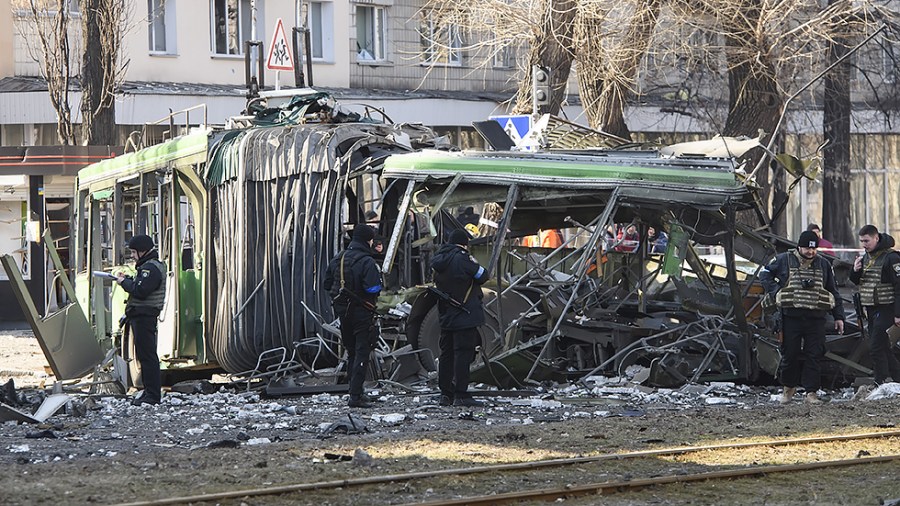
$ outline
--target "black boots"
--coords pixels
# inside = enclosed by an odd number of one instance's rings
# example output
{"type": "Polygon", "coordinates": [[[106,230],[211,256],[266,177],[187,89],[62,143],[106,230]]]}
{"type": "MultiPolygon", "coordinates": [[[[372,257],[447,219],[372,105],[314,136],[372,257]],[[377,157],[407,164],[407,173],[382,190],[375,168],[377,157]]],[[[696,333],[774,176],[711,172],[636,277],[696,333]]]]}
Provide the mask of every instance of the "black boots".
{"type": "Polygon", "coordinates": [[[477,400],[471,397],[464,397],[460,398],[456,398],[453,402],[453,406],[476,407],[483,407],[487,404],[485,402],[477,400]]]}
{"type": "Polygon", "coordinates": [[[352,408],[372,408],[373,406],[370,400],[367,396],[363,395],[359,397],[351,397],[347,405],[352,408]]]}

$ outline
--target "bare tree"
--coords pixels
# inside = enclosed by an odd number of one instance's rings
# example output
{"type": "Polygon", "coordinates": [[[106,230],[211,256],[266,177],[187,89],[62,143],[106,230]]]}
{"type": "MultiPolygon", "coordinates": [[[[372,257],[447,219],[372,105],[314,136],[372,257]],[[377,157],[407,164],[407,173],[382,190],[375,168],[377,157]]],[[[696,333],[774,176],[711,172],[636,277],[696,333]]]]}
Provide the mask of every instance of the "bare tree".
{"type": "MultiPolygon", "coordinates": [[[[518,89],[513,110],[515,114],[532,114],[532,95],[531,66],[537,65],[549,68],[551,93],[549,104],[537,112],[557,114],[565,97],[566,88],[574,55],[572,48],[574,24],[578,0],[458,0],[449,8],[444,0],[427,0],[419,15],[427,18],[437,25],[457,27],[468,35],[465,49],[469,51],[480,51],[483,55],[482,64],[489,65],[495,55],[510,48],[527,47],[528,57],[520,61],[518,89]]],[[[441,54],[451,50],[444,35],[445,30],[437,30],[431,33],[422,33],[430,56],[427,61],[442,62],[441,54]]]]}
{"type": "Polygon", "coordinates": [[[115,144],[115,93],[124,78],[127,63],[122,56],[122,40],[128,28],[128,7],[124,0],[13,0],[13,8],[16,13],[16,29],[30,56],[38,65],[42,78],[46,81],[50,100],[57,114],[57,130],[59,142],[64,145],[73,144],[80,140],[80,144],[115,144]],[[73,114],[70,94],[76,83],[80,83],[82,91],[80,115],[73,114]],[[81,13],[81,24],[73,23],[72,7],[81,13]],[[81,124],[79,140],[76,129],[79,119],[81,124]]]}
{"type": "MultiPolygon", "coordinates": [[[[823,159],[823,225],[835,243],[845,245],[853,244],[854,238],[850,222],[850,177],[851,98],[850,87],[850,63],[848,59],[838,64],[838,60],[848,54],[848,37],[837,36],[828,44],[827,55],[828,63],[838,65],[824,77],[823,112],[823,132],[826,143],[823,159]]],[[[834,4],[836,0],[831,0],[829,4],[834,4]]]]}
{"type": "Polygon", "coordinates": [[[69,91],[73,76],[73,64],[69,30],[71,21],[70,4],[69,0],[15,0],[12,5],[16,18],[15,26],[19,36],[25,43],[25,48],[31,57],[39,66],[41,77],[46,81],[50,101],[57,115],[57,135],[61,145],[71,145],[75,143],[75,131],[73,123],[69,91]]]}
{"type": "Polygon", "coordinates": [[[532,27],[533,36],[523,78],[520,82],[515,106],[513,110],[513,114],[526,114],[532,112],[539,114],[558,114],[564,97],[574,57],[572,47],[575,16],[577,12],[577,0],[549,0],[544,2],[538,14],[539,23],[532,27]],[[550,99],[547,105],[540,107],[538,111],[533,111],[532,94],[532,76],[530,69],[534,66],[542,66],[550,69],[550,99]]]}
{"type": "Polygon", "coordinates": [[[82,55],[81,78],[82,89],[81,114],[82,123],[81,140],[83,145],[101,144],[110,145],[117,143],[115,127],[115,94],[124,77],[128,62],[122,57],[122,39],[126,30],[127,12],[125,0],[80,0],[81,4],[84,50],[82,55]]]}
{"type": "Polygon", "coordinates": [[[609,7],[610,3],[602,0],[582,0],[576,23],[575,49],[581,99],[590,127],[630,139],[630,131],[624,119],[624,112],[627,101],[636,95],[641,61],[650,45],[662,4],[662,0],[638,0],[618,2],[609,7]],[[624,25],[625,29],[618,29],[610,25],[624,25]]]}

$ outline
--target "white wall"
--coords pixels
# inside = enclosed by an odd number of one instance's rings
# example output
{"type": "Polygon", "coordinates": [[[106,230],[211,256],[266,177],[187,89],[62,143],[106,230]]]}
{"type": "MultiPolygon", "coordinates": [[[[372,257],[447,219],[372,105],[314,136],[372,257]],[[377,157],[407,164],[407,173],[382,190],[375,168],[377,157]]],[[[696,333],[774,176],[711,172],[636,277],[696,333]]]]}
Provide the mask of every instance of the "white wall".
{"type": "Polygon", "coordinates": [[[12,20],[11,0],[0,0],[0,78],[14,74],[14,28],[12,20]]]}
{"type": "MultiPolygon", "coordinates": [[[[133,3],[133,26],[126,38],[125,47],[127,57],[130,61],[127,77],[129,81],[149,81],[221,84],[243,84],[245,80],[244,56],[228,56],[212,55],[210,28],[210,2],[206,0],[169,0],[175,7],[175,52],[169,55],[154,55],[149,51],[148,16],[148,2],[142,1],[133,3]]],[[[265,60],[277,18],[282,18],[288,39],[295,20],[294,2],[287,0],[258,0],[258,38],[264,42],[263,60],[265,60]]],[[[315,85],[331,87],[349,87],[348,61],[330,63],[316,63],[314,67],[315,85]]],[[[349,43],[348,28],[348,8],[345,1],[335,1],[334,5],[335,45],[344,45],[344,49],[335,48],[335,54],[346,54],[349,43]]],[[[282,85],[292,85],[294,81],[292,73],[282,71],[281,79],[282,85]]],[[[265,79],[267,86],[275,82],[275,73],[268,70],[265,79]]]]}

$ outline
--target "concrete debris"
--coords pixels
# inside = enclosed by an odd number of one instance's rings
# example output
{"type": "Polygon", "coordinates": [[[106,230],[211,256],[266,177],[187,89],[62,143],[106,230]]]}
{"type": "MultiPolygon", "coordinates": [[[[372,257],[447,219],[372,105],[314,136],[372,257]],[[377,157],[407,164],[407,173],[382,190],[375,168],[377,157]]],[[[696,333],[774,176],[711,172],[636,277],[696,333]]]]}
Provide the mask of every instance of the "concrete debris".
{"type": "Polygon", "coordinates": [[[59,437],[52,430],[46,429],[45,430],[35,431],[26,433],[25,438],[30,439],[56,439],[59,437]]]}
{"type": "Polygon", "coordinates": [[[375,414],[370,417],[373,422],[380,423],[390,426],[391,425],[399,425],[406,419],[406,415],[398,413],[382,414],[375,414]]]}
{"type": "Polygon", "coordinates": [[[368,428],[363,420],[358,416],[351,413],[347,415],[344,419],[328,424],[320,424],[321,433],[319,434],[322,436],[328,435],[333,433],[356,434],[367,432],[368,428]]]}
{"type": "Polygon", "coordinates": [[[900,383],[894,382],[883,383],[870,392],[865,398],[865,400],[875,400],[891,398],[898,396],[900,396],[900,383]]]}
{"type": "Polygon", "coordinates": [[[0,421],[14,421],[26,423],[41,423],[51,417],[65,405],[70,400],[70,396],[66,394],[53,394],[46,397],[35,413],[29,414],[4,404],[0,404],[0,421]]]}
{"type": "Polygon", "coordinates": [[[355,449],[352,461],[353,465],[366,467],[374,465],[374,460],[372,456],[364,450],[360,448],[355,449]]]}
{"type": "MultiPolygon", "coordinates": [[[[3,447],[7,453],[28,453],[28,462],[48,462],[60,457],[52,445],[76,444],[65,458],[100,457],[112,452],[142,452],[154,446],[201,450],[263,445],[273,442],[306,437],[329,438],[371,432],[421,429],[443,419],[465,420],[474,426],[499,425],[525,426],[580,418],[641,417],[652,410],[709,408],[730,410],[769,404],[780,394],[780,388],[747,386],[729,382],[691,383],[678,388],[650,388],[633,382],[634,376],[608,377],[594,375],[583,382],[560,384],[545,383],[525,397],[500,395],[505,391],[478,386],[482,396],[491,397],[492,405],[475,411],[426,404],[434,392],[423,387],[383,386],[371,393],[381,400],[365,417],[347,412],[346,397],[327,394],[291,398],[291,402],[274,402],[255,395],[218,389],[212,395],[168,393],[160,404],[148,410],[133,408],[126,397],[104,396],[82,403],[87,407],[84,418],[75,420],[70,413],[58,413],[49,424],[36,430],[31,425],[12,420],[3,425],[3,447]]],[[[835,402],[850,402],[854,390],[820,391],[820,396],[835,402]]],[[[873,391],[875,398],[900,395],[900,383],[891,383],[873,391]]]]}
{"type": "Polygon", "coordinates": [[[704,402],[709,405],[733,404],[736,403],[735,399],[726,397],[707,397],[704,402]]]}
{"type": "Polygon", "coordinates": [[[211,394],[217,391],[219,387],[207,380],[192,380],[176,383],[171,387],[171,391],[186,394],[211,394]]]}

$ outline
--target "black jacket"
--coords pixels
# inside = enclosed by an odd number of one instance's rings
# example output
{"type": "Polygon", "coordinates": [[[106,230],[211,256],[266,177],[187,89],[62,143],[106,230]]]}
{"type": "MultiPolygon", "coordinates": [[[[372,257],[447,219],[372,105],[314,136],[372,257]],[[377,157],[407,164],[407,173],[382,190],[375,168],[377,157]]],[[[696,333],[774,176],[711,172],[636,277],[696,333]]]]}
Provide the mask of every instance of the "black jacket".
{"type": "Polygon", "coordinates": [[[436,288],[447,293],[454,299],[462,303],[469,313],[443,301],[439,301],[440,327],[445,330],[459,330],[473,328],[483,325],[485,321],[484,312],[482,304],[483,294],[480,286],[489,279],[489,274],[464,248],[453,244],[444,244],[435,254],[432,260],[436,288]]]}
{"type": "MultiPolygon", "coordinates": [[[[900,315],[900,254],[896,251],[889,251],[886,255],[881,274],[881,282],[892,284],[894,289],[894,315],[900,315]]],[[[883,250],[889,250],[895,246],[895,241],[893,237],[885,233],[879,233],[879,241],[873,253],[883,250]]],[[[851,270],[849,277],[854,284],[859,286],[862,278],[863,268],[859,271],[855,271],[851,270]]],[[[865,265],[869,258],[869,254],[864,254],[863,263],[865,265]]]]}
{"type": "MultiPolygon", "coordinates": [[[[791,259],[794,253],[790,251],[778,255],[760,272],[759,279],[767,294],[774,297],[780,289],[786,285],[790,273],[791,259]]],[[[843,301],[837,288],[832,265],[828,260],[817,254],[812,265],[823,273],[823,287],[834,296],[835,305],[830,312],[835,320],[844,320],[843,301]]],[[[824,312],[812,309],[784,308],[784,315],[791,316],[824,317],[824,312]]]]}
{"type": "MultiPolygon", "coordinates": [[[[329,291],[334,301],[341,287],[341,259],[346,255],[343,261],[344,287],[356,294],[365,300],[374,304],[382,288],[382,282],[380,273],[373,257],[373,253],[366,243],[356,241],[352,241],[344,252],[339,253],[329,263],[324,280],[324,288],[329,291]]],[[[343,298],[339,298],[334,304],[336,311],[346,310],[348,304],[343,298]]]]}
{"type": "Polygon", "coordinates": [[[152,260],[158,260],[158,254],[157,250],[152,250],[136,261],[136,272],[134,277],[127,277],[119,284],[129,295],[129,300],[126,306],[126,313],[130,316],[158,316],[160,312],[159,308],[154,306],[162,306],[161,301],[151,305],[144,305],[139,302],[150,298],[164,296],[164,277],[165,273],[161,272],[154,262],[148,263],[152,260]],[[162,285],[163,289],[162,295],[158,291],[162,285]]]}

